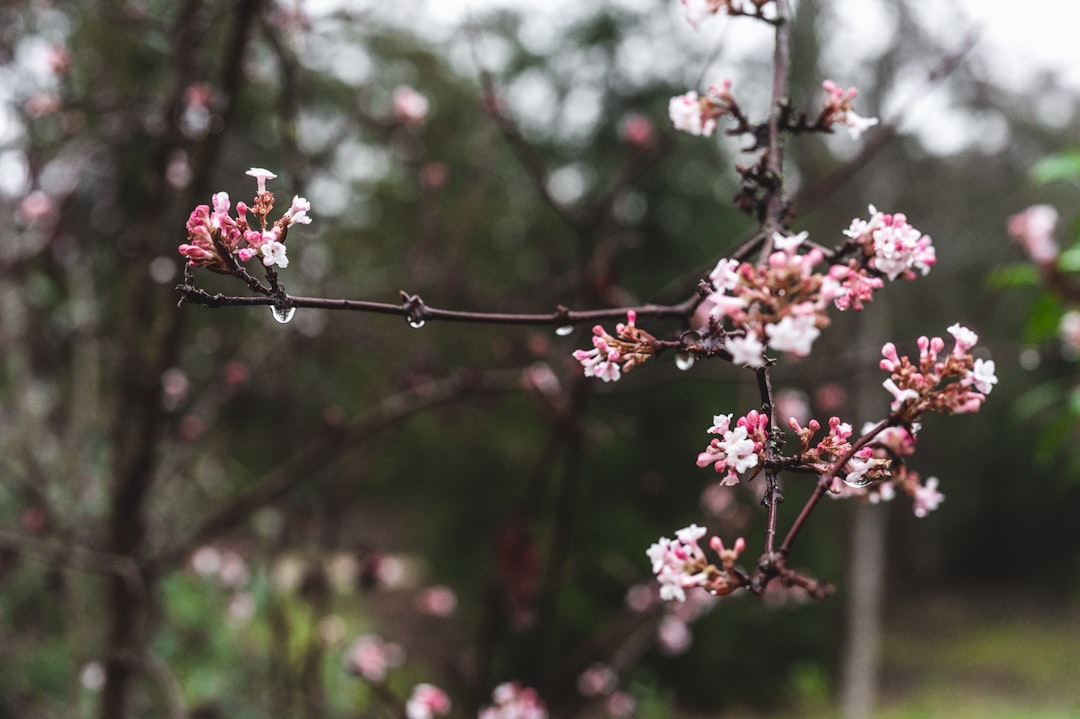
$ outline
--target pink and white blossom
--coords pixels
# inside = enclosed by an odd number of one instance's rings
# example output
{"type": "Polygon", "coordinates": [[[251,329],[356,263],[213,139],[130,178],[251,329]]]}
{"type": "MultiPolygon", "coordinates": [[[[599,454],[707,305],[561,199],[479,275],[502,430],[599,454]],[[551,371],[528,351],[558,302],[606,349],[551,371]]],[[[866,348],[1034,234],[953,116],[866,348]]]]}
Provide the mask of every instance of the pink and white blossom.
{"type": "Polygon", "coordinates": [[[274,240],[263,243],[259,249],[263,257],[263,264],[268,267],[276,265],[282,268],[286,268],[289,263],[286,253],[286,247],[283,243],[274,240]]]}
{"type": "Polygon", "coordinates": [[[984,394],[989,394],[998,380],[995,374],[995,363],[991,360],[975,359],[973,367],[969,374],[964,380],[967,384],[972,385],[980,392],[984,394]]]}
{"type": "Polygon", "coordinates": [[[266,192],[266,181],[270,179],[275,179],[277,175],[263,168],[252,167],[245,174],[255,178],[257,182],[257,193],[261,195],[266,192]]]}
{"type": "Polygon", "coordinates": [[[759,368],[765,366],[764,346],[754,334],[748,332],[744,337],[727,337],[725,347],[731,354],[733,364],[755,368],[759,368]]]}
{"type": "Polygon", "coordinates": [[[768,336],[768,344],[773,350],[790,352],[798,356],[809,356],[813,342],[820,336],[820,330],[816,327],[814,315],[805,314],[798,316],[789,315],[782,318],[778,323],[765,325],[765,332],[768,336]]]}
{"type": "Polygon", "coordinates": [[[408,125],[422,125],[426,119],[429,109],[429,102],[427,98],[412,87],[402,85],[395,88],[392,95],[393,115],[399,121],[408,125]]]}
{"type": "Polygon", "coordinates": [[[947,331],[954,337],[955,343],[953,354],[958,356],[966,353],[978,343],[978,335],[973,331],[957,323],[956,323],[947,328],[947,331]]]}
{"type": "Polygon", "coordinates": [[[366,634],[357,638],[346,651],[345,662],[346,668],[350,673],[358,675],[372,682],[381,682],[385,680],[389,670],[402,664],[404,660],[404,653],[398,645],[386,642],[376,635],[366,634]]]}
{"type": "Polygon", "coordinates": [[[291,227],[296,224],[310,224],[312,220],[307,214],[311,208],[310,202],[305,198],[298,196],[294,196],[290,208],[287,213],[287,225],[291,227]]]}
{"type": "Polygon", "coordinates": [[[945,500],[945,495],[938,491],[938,479],[935,477],[928,477],[924,484],[920,485],[914,492],[914,505],[913,510],[915,515],[920,518],[925,517],[928,513],[937,509],[941,502],[945,500]]]}
{"type": "Polygon", "coordinates": [[[870,265],[893,280],[902,275],[915,276],[910,270],[918,270],[925,275],[936,261],[936,255],[931,238],[910,225],[902,213],[886,214],[879,211],[871,204],[869,220],[854,219],[844,234],[863,247],[865,253],[871,257],[870,265]]]}
{"type": "Polygon", "coordinates": [[[406,703],[405,710],[407,719],[433,719],[437,716],[444,716],[450,713],[451,705],[449,697],[439,688],[431,684],[421,683],[414,687],[406,703]]]}
{"type": "Polygon", "coordinates": [[[478,715],[478,719],[547,719],[548,715],[544,704],[534,689],[527,687],[522,687],[518,682],[506,682],[496,687],[493,692],[493,703],[481,709],[478,715]]]}
{"type": "Polygon", "coordinates": [[[1007,224],[1008,231],[1033,261],[1040,264],[1048,264],[1054,262],[1059,254],[1059,248],[1054,236],[1059,217],[1055,208],[1046,204],[1031,206],[1026,210],[1010,217],[1007,224]]]}
{"type": "Polygon", "coordinates": [[[698,541],[707,533],[704,528],[692,524],[676,532],[675,540],[662,537],[649,548],[646,553],[652,564],[652,570],[660,583],[660,597],[665,600],[686,601],[686,588],[701,587],[714,594],[727,594],[740,584],[732,572],[736,559],[745,549],[745,541],[741,538],[737,539],[732,549],[725,549],[722,541],[714,536],[710,541],[710,546],[720,557],[720,567],[708,561],[698,541]]]}
{"type": "Polygon", "coordinates": [[[710,136],[714,131],[717,124],[715,118],[710,116],[703,108],[702,103],[696,91],[690,91],[682,95],[671,98],[669,102],[669,116],[676,129],[695,136],[710,136]]]}
{"type": "Polygon", "coordinates": [[[830,80],[825,80],[822,87],[830,97],[824,111],[830,122],[838,122],[846,126],[854,140],[858,140],[863,132],[867,129],[878,124],[879,120],[873,117],[862,117],[853,110],[852,103],[858,93],[857,89],[853,87],[845,89],[830,80]]]}

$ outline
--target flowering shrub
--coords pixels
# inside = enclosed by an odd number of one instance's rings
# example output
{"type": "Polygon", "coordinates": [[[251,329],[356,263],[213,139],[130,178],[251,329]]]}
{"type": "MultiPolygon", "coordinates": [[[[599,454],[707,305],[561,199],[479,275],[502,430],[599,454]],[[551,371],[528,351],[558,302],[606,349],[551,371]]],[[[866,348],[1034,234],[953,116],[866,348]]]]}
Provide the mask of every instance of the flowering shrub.
{"type": "MultiPolygon", "coordinates": [[[[707,431],[712,437],[695,462],[718,473],[721,488],[757,482],[767,515],[766,535],[751,572],[736,564],[749,547],[743,536],[728,545],[716,534],[709,539],[710,557],[700,544],[708,530],[693,523],[647,549],[662,601],[691,602],[696,588],[716,597],[744,589],[757,595],[796,588],[817,599],[830,594],[832,586],[788,567],[792,546],[824,495],[878,503],[906,493],[920,518],[943,502],[936,477],[924,479],[908,468],[924,413],[963,414],[978,411],[997,382],[993,361],[972,356],[979,337],[958,323],[948,328],[954,346],[946,354],[944,339],[919,337],[917,361],[903,355],[891,341],[882,346],[880,368],[889,374],[882,384],[891,398],[886,417],[855,432],[851,424],[834,415],[826,421],[789,419],[785,426],[798,439],[794,451],[784,452],[787,441],[769,375],[780,356],[806,358],[830,322],[830,311],[860,311],[888,281],[913,280],[929,272],[937,260],[933,241],[899,212],[884,213],[870,205],[867,219],[853,218],[831,247],[811,240],[808,232],[793,232],[793,216],[783,187],[783,149],[786,136],[845,128],[855,140],[879,122],[854,111],[857,90],[824,81],[825,103],[814,111],[802,112],[778,99],[766,120],[754,123],[739,105],[728,80],[699,96],[694,89],[671,99],[667,108],[674,128],[697,138],[711,138],[723,118],[732,124],[724,133],[749,140],[745,152],[758,153],[755,163],[737,165],[741,185],[734,204],[759,222],[753,239],[716,263],[690,300],[674,307],[623,307],[611,310],[574,312],[563,306],[549,316],[459,312],[429,307],[419,296],[402,292],[400,304],[298,298],[287,295],[274,270],[287,268],[286,235],[290,226],[309,223],[310,203],[298,196],[279,220],[269,221],[274,199],[264,184],[275,175],[257,167],[248,172],[259,184],[253,207],[238,203],[233,218],[226,193],[193,210],[180,252],[187,260],[182,299],[215,306],[253,303],[207,293],[194,286],[194,270],[205,269],[237,276],[278,313],[300,306],[400,314],[416,329],[433,319],[518,324],[551,324],[561,336],[578,324],[626,315],[610,334],[601,323],[593,325],[591,347],[572,352],[585,377],[611,382],[670,351],[684,370],[700,359],[721,359],[754,373],[761,404],[736,418],[736,412],[715,415],[707,431]],[[813,491],[784,534],[779,532],[780,476],[812,477],[813,491]],[[689,329],[665,339],[637,325],[651,316],[679,317],[689,329]],[[243,264],[258,256],[266,269],[266,285],[250,275],[243,264]]],[[[695,28],[710,15],[747,16],[777,27],[777,45],[787,44],[788,4],[774,0],[682,0],[687,19],[695,28]]],[[[541,719],[547,712],[535,692],[510,681],[495,688],[492,704],[479,712],[480,719],[541,719]]],[[[382,683],[393,662],[381,640],[362,636],[346,655],[350,671],[373,683],[382,683]]],[[[449,698],[433,685],[418,684],[404,706],[409,719],[425,719],[449,712],[449,698]]],[[[393,97],[393,118],[415,131],[428,120],[428,100],[411,88],[399,87],[393,97]]],[[[667,614],[668,645],[686,645],[687,621],[667,614]]],[[[533,370],[528,384],[549,395],[559,394],[558,379],[533,370]]],[[[533,576],[524,576],[523,562],[512,562],[520,603],[527,604],[533,576]]],[[[513,143],[521,141],[499,116],[498,98],[486,97],[487,105],[513,143]]],[[[786,68],[777,66],[773,97],[786,97],[786,68]]],[[[655,146],[650,135],[637,129],[632,144],[645,151],[655,146]]],[[[1025,233],[1040,226],[1037,217],[1022,223],[1025,233]]],[[[608,681],[598,673],[588,687],[608,681]]]]}

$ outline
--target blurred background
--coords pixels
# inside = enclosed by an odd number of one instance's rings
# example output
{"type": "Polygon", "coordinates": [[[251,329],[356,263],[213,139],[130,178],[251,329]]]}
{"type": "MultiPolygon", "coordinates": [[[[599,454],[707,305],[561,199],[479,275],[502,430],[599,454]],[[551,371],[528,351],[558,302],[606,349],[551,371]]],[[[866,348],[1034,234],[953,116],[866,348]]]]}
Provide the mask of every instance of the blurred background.
{"type": "MultiPolygon", "coordinates": [[[[837,316],[806,361],[783,360],[772,377],[791,414],[876,421],[888,410],[876,359],[886,338],[911,354],[917,339],[960,321],[980,333],[979,356],[994,359],[1000,381],[980,414],[926,420],[912,468],[940,479],[943,507],[920,520],[904,498],[880,507],[826,502],[800,538],[791,565],[834,583],[839,591],[821,604],[784,592],[659,606],[644,549],[692,521],[761,550],[763,516],[752,489],[717,491],[714,474],[694,466],[713,414],[744,414],[759,402],[751,373],[708,361],[681,372],[667,356],[610,385],[583,381],[571,351],[589,346],[588,327],[572,332],[431,322],[415,330],[398,316],[302,310],[282,325],[265,308],[177,307],[187,215],[219,190],[251,203],[250,166],[270,168],[279,209],[296,193],[311,200],[313,223],[290,230],[286,290],[301,295],[397,302],[402,289],[439,308],[530,313],[679,301],[755,228],[730,202],[739,186],[733,163],[752,161],[731,138],[675,136],[666,115],[669,97],[732,77],[737,98],[755,119],[767,109],[772,31],[762,23],[716,16],[694,31],[676,1],[489,3],[218,0],[6,1],[0,15],[0,717],[396,717],[415,682],[434,682],[452,696],[455,716],[474,716],[499,682],[513,679],[538,689],[552,717],[1075,716],[1080,712],[1080,466],[1077,461],[1077,348],[1058,336],[1068,298],[1046,288],[1005,230],[1008,217],[1038,202],[1061,212],[1060,243],[1076,239],[1080,71],[1072,3],[1047,1],[1018,12],[1013,3],[820,0],[795,4],[792,100],[816,109],[823,78],[861,88],[856,108],[884,123],[863,137],[800,135],[788,144],[788,186],[799,214],[792,227],[829,246],[868,205],[901,213],[936,242],[939,261],[927,278],[889,285],[862,314],[837,316]],[[412,115],[394,99],[397,87],[414,87],[428,105],[412,115]]],[[[786,523],[810,492],[809,479],[786,479],[786,523]]],[[[208,291],[244,294],[240,282],[201,271],[197,282],[208,291]]],[[[659,337],[683,330],[676,322],[639,322],[659,337]]],[[[1067,251],[1062,270],[1080,269],[1067,251]]]]}

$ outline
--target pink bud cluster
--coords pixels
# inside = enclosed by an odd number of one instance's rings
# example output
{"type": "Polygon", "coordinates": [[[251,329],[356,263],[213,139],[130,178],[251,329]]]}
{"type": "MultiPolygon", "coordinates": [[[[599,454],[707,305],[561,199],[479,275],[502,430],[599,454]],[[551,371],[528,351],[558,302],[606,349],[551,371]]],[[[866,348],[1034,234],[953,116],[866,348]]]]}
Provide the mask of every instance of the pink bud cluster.
{"type": "Polygon", "coordinates": [[[1058,212],[1051,205],[1036,205],[1009,218],[1007,227],[1009,233],[1034,262],[1038,264],[1047,264],[1055,262],[1059,254],[1059,248],[1054,236],[1058,220],[1058,212]]]}
{"type": "Polygon", "coordinates": [[[798,466],[812,468],[820,474],[835,472],[835,481],[831,489],[835,494],[842,491],[841,479],[844,485],[860,487],[889,474],[890,459],[874,457],[874,449],[870,446],[863,447],[850,456],[842,468],[835,466],[851,451],[853,431],[851,425],[834,416],[829,419],[829,432],[812,448],[811,441],[821,428],[820,422],[812,419],[805,428],[794,418],[789,420],[789,426],[797,433],[803,448],[797,459],[798,466]]]}
{"type": "Polygon", "coordinates": [[[736,560],[746,547],[745,540],[739,537],[732,548],[726,548],[719,537],[713,535],[708,545],[720,558],[720,566],[710,563],[698,543],[706,533],[706,529],[694,524],[677,531],[675,540],[662,537],[645,552],[652,563],[652,570],[661,584],[660,597],[665,600],[685,601],[687,588],[701,587],[715,595],[728,594],[743,584],[743,576],[734,570],[736,560]]]}
{"type": "Polygon", "coordinates": [[[708,431],[722,437],[711,439],[709,446],[697,457],[697,464],[700,468],[712,465],[717,473],[725,475],[720,485],[732,486],[739,483],[739,476],[749,474],[748,479],[756,475],[763,464],[762,452],[767,440],[768,416],[752,409],[747,415],[738,419],[732,429],[731,424],[732,414],[714,416],[712,425],[708,431]]]}
{"type": "Polygon", "coordinates": [[[716,130],[718,118],[731,113],[736,106],[735,101],[730,92],[732,80],[728,79],[718,86],[713,84],[704,97],[699,97],[697,92],[693,91],[671,98],[669,105],[669,116],[675,128],[692,135],[708,137],[716,130]]]}
{"type": "Polygon", "coordinates": [[[522,686],[516,682],[506,682],[493,689],[493,704],[481,709],[478,715],[478,719],[547,719],[548,715],[544,704],[534,689],[522,686]]]}
{"type": "Polygon", "coordinates": [[[616,325],[616,336],[611,336],[600,324],[593,327],[593,350],[576,350],[572,356],[583,365],[585,377],[597,377],[607,382],[620,380],[621,372],[628,372],[654,355],[656,348],[656,338],[646,331],[636,327],[636,311],[627,311],[627,322],[616,325]]]}
{"type": "Polygon", "coordinates": [[[243,263],[259,255],[266,267],[277,266],[283,268],[288,266],[285,241],[288,228],[296,224],[310,224],[310,204],[304,197],[294,196],[290,207],[277,222],[268,223],[267,218],[274,204],[273,194],[266,190],[266,181],[277,176],[261,168],[253,168],[246,173],[257,180],[257,193],[252,207],[241,201],[236,204],[236,218],[230,215],[231,202],[228,193],[219,192],[212,196],[213,211],[208,205],[198,205],[187,220],[187,242],[178,246],[179,253],[186,258],[191,267],[206,267],[214,271],[231,272],[236,265],[236,258],[243,263]],[[257,218],[255,226],[248,220],[249,213],[257,218]]]}
{"type": "Polygon", "coordinates": [[[945,343],[939,336],[929,339],[924,336],[916,340],[921,353],[917,366],[906,356],[900,357],[893,343],[883,344],[880,368],[892,374],[882,385],[894,396],[891,405],[892,416],[901,422],[912,423],[924,412],[932,411],[948,414],[970,413],[978,410],[997,382],[993,360],[973,359],[969,351],[979,340],[975,332],[955,323],[947,329],[954,339],[954,349],[941,359],[945,343]]]}
{"type": "Polygon", "coordinates": [[[931,238],[910,225],[902,213],[887,214],[880,212],[871,204],[869,220],[855,219],[844,233],[851,243],[861,246],[871,267],[894,281],[899,275],[911,280],[915,277],[914,270],[918,270],[925,276],[936,261],[936,255],[931,238]]]}
{"type": "Polygon", "coordinates": [[[433,719],[437,716],[444,716],[450,713],[451,705],[449,697],[440,689],[432,684],[420,683],[414,687],[409,698],[406,703],[405,712],[407,719],[433,719]]]}
{"type": "Polygon", "coordinates": [[[873,117],[862,117],[853,110],[852,104],[858,93],[857,89],[853,87],[845,89],[830,80],[823,81],[823,87],[829,98],[822,114],[824,124],[840,123],[847,127],[853,139],[858,140],[863,132],[870,127],[878,124],[879,120],[873,117]]]}

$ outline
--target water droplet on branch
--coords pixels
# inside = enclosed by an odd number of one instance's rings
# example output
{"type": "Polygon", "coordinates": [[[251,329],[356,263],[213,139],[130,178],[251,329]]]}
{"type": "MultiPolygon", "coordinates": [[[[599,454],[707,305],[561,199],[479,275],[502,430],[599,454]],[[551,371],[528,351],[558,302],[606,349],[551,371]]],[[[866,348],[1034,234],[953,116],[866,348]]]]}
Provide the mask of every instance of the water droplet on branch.
{"type": "Polygon", "coordinates": [[[875,481],[864,474],[862,475],[857,475],[850,480],[849,480],[847,476],[843,477],[844,483],[853,488],[860,488],[865,487],[875,481]]]}
{"type": "Polygon", "coordinates": [[[692,368],[695,363],[696,359],[692,353],[686,352],[680,352],[676,354],[675,362],[676,366],[679,370],[686,371],[692,368]]]}
{"type": "Polygon", "coordinates": [[[415,329],[419,329],[425,326],[426,322],[424,319],[409,319],[409,326],[415,329]]]}
{"type": "Polygon", "coordinates": [[[575,328],[573,325],[566,325],[557,327],[555,331],[556,335],[561,336],[567,336],[573,333],[575,328]]]}
{"type": "Polygon", "coordinates": [[[271,312],[274,319],[279,323],[285,324],[289,322],[293,317],[296,311],[296,307],[280,307],[272,305],[271,308],[271,312]]]}

